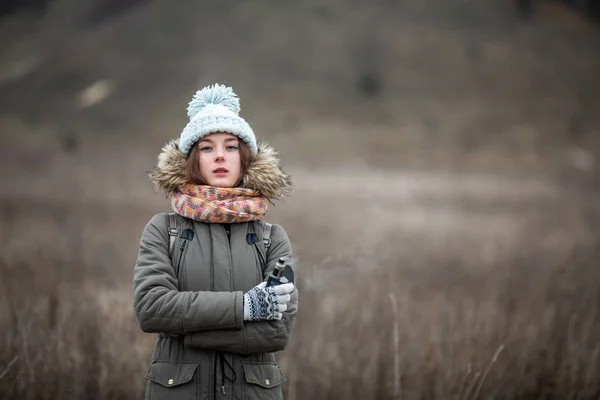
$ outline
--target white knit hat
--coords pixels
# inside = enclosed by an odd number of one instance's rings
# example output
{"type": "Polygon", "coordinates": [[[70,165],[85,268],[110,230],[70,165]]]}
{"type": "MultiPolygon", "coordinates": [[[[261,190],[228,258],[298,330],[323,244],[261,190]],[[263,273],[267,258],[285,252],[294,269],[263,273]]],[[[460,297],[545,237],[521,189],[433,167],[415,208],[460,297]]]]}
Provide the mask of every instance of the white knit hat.
{"type": "Polygon", "coordinates": [[[190,120],[181,133],[179,144],[179,149],[187,159],[191,149],[198,140],[212,133],[223,132],[233,134],[246,143],[253,157],[256,157],[258,149],[256,139],[252,129],[246,121],[239,116],[240,108],[240,103],[238,98],[231,88],[217,83],[197,91],[188,106],[187,113],[190,120]]]}

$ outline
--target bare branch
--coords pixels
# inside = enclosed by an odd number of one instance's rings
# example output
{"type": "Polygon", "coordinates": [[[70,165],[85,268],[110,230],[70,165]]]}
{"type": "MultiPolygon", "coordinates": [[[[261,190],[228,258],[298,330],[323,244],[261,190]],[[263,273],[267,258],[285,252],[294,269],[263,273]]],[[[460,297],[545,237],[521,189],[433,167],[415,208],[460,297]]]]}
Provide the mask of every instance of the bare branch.
{"type": "Polygon", "coordinates": [[[0,375],[0,381],[10,370],[10,369],[14,363],[18,360],[18,357],[16,355],[9,363],[6,368],[0,375]]]}
{"type": "Polygon", "coordinates": [[[497,360],[499,355],[504,349],[504,344],[503,344],[498,347],[493,357],[490,361],[484,374],[481,379],[477,388],[477,389],[474,394],[473,399],[477,399],[482,388],[493,365],[497,360]]]}

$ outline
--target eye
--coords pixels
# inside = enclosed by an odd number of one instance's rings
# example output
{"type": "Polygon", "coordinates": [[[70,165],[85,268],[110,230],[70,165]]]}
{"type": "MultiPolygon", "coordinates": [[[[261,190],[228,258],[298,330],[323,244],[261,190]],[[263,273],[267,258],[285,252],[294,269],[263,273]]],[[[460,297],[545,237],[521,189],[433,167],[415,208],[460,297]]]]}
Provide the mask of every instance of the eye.
{"type": "Polygon", "coordinates": [[[239,148],[238,146],[230,145],[232,146],[228,146],[227,149],[230,150],[238,150],[239,148]]]}
{"type": "Polygon", "coordinates": [[[209,146],[203,146],[205,147],[201,147],[200,150],[201,151],[209,151],[213,149],[209,146]]]}

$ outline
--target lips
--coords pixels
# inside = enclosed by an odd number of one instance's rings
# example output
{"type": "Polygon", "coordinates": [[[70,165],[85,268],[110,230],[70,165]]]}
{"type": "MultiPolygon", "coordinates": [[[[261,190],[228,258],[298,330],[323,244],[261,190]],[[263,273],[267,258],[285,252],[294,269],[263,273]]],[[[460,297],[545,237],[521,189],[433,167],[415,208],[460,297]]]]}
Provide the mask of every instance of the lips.
{"type": "Polygon", "coordinates": [[[225,174],[229,172],[226,168],[221,167],[219,168],[218,168],[214,170],[213,169],[213,173],[218,174],[225,174]]]}

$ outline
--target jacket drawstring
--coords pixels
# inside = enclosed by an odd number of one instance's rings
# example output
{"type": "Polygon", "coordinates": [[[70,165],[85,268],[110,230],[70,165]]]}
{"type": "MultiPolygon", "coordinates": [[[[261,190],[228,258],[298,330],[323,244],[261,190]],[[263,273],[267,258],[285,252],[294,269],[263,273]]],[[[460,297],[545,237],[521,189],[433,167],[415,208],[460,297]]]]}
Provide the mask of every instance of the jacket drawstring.
{"type": "Polygon", "coordinates": [[[225,356],[222,352],[215,352],[214,371],[213,375],[214,379],[213,384],[216,389],[217,385],[217,362],[221,363],[220,364],[221,370],[221,393],[226,396],[225,384],[225,380],[227,380],[232,383],[233,383],[237,380],[237,376],[233,367],[227,360],[225,356]],[[227,367],[231,373],[231,376],[228,376],[225,371],[225,367],[227,367]]]}

